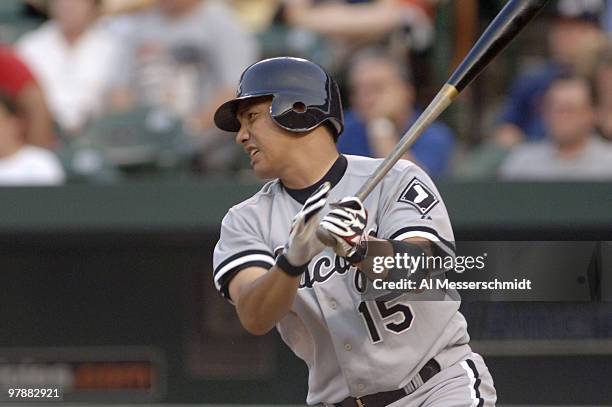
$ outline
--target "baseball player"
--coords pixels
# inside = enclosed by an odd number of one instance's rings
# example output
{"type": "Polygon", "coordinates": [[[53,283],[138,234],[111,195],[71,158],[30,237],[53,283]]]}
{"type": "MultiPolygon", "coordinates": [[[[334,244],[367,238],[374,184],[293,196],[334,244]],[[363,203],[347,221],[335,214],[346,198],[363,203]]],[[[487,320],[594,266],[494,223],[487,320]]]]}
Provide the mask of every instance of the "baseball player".
{"type": "Polygon", "coordinates": [[[251,198],[231,208],[222,221],[220,237],[214,252],[214,283],[222,295],[235,305],[241,323],[252,334],[263,335],[276,326],[284,342],[308,365],[309,377],[307,403],[311,405],[353,407],[414,406],[493,406],[497,400],[492,378],[481,357],[471,351],[465,318],[458,311],[459,301],[408,301],[409,293],[387,300],[365,300],[362,294],[368,282],[360,268],[369,245],[375,240],[390,253],[414,253],[414,248],[454,255],[453,233],[445,206],[434,184],[420,168],[408,161],[400,160],[364,202],[352,196],[380,164],[380,160],[338,154],[335,144],[343,129],[342,108],[338,88],[333,78],[320,66],[303,59],[283,57],[264,60],[249,67],[242,75],[236,98],[222,105],[216,112],[215,123],[221,129],[237,133],[236,141],[250,157],[252,168],[258,177],[271,180],[251,198]],[[336,242],[334,248],[327,247],[317,238],[316,231],[320,227],[329,232],[336,242]]]}

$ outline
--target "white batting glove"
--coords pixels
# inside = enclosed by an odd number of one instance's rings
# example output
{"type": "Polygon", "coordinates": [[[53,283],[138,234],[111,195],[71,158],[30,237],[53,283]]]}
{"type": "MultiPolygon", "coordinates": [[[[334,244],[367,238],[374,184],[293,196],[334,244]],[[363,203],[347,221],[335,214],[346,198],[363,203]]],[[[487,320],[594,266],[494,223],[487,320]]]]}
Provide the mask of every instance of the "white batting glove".
{"type": "Polygon", "coordinates": [[[326,246],[316,237],[316,232],[319,222],[321,209],[325,206],[331,187],[331,183],[327,182],[322,185],[308,198],[303,207],[293,219],[292,227],[288,243],[286,244],[284,252],[277,261],[277,265],[287,273],[293,275],[298,275],[302,273],[311,259],[323,250],[326,246]]]}
{"type": "Polygon", "coordinates": [[[367,212],[359,198],[355,197],[347,197],[336,203],[331,205],[332,209],[323,219],[320,224],[322,228],[329,232],[336,241],[336,245],[334,250],[338,255],[347,259],[350,263],[355,264],[359,263],[365,258],[367,250],[367,237],[365,233],[367,222],[367,212]]]}

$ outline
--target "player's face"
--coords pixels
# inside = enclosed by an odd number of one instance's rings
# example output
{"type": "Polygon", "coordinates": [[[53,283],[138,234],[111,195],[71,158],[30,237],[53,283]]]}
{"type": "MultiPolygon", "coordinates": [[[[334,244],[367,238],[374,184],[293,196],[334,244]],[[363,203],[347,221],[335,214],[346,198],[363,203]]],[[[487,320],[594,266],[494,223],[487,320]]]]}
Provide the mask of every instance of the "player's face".
{"type": "Polygon", "coordinates": [[[279,178],[291,164],[290,154],[294,149],[296,137],[275,124],[270,115],[271,98],[264,98],[241,102],[237,112],[237,117],[242,125],[236,137],[236,143],[241,146],[250,158],[252,167],[257,177],[263,179],[279,178]]]}
{"type": "Polygon", "coordinates": [[[593,132],[595,123],[595,114],[588,86],[584,81],[576,80],[556,82],[548,92],[545,101],[545,111],[544,118],[550,136],[559,144],[571,144],[583,140],[593,132]]]}

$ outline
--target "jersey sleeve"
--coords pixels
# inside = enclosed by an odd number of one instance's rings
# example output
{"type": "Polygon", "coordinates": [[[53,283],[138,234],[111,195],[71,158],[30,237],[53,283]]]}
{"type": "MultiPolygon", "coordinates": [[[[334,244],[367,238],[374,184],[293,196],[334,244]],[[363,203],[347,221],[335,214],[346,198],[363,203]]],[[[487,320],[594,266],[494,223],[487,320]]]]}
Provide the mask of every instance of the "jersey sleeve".
{"type": "Polygon", "coordinates": [[[275,260],[272,252],[264,240],[261,229],[258,225],[258,220],[256,216],[249,217],[240,213],[240,209],[232,208],[223,219],[221,227],[220,238],[214,250],[213,258],[214,276],[214,282],[216,287],[226,299],[231,300],[228,287],[232,278],[243,269],[250,267],[260,267],[268,269],[274,265],[275,260]]]}
{"type": "Polygon", "coordinates": [[[378,237],[386,239],[403,240],[414,237],[421,237],[435,243],[438,249],[444,254],[455,255],[455,248],[454,237],[448,213],[439,192],[430,178],[424,171],[414,164],[400,162],[385,178],[381,186],[381,200],[377,217],[378,231],[378,237]]]}

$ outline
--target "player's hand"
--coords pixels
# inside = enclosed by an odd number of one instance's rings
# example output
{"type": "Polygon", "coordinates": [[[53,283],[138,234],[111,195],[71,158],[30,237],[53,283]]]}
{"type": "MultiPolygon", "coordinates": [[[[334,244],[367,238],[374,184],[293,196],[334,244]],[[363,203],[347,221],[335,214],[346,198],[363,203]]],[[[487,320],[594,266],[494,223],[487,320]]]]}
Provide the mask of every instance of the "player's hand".
{"type": "Polygon", "coordinates": [[[339,202],[331,205],[333,209],[324,217],[320,224],[322,228],[329,232],[336,241],[334,250],[338,255],[347,259],[350,263],[355,264],[359,263],[365,258],[367,250],[367,237],[365,233],[367,222],[367,212],[359,198],[355,197],[346,197],[339,202]]]}
{"type": "Polygon", "coordinates": [[[289,239],[285,249],[284,255],[289,263],[295,267],[299,267],[307,264],[315,256],[325,248],[325,245],[317,238],[316,233],[320,217],[319,215],[321,210],[326,204],[331,186],[330,182],[326,182],[320,187],[308,198],[303,207],[293,219],[292,227],[289,239]]]}

